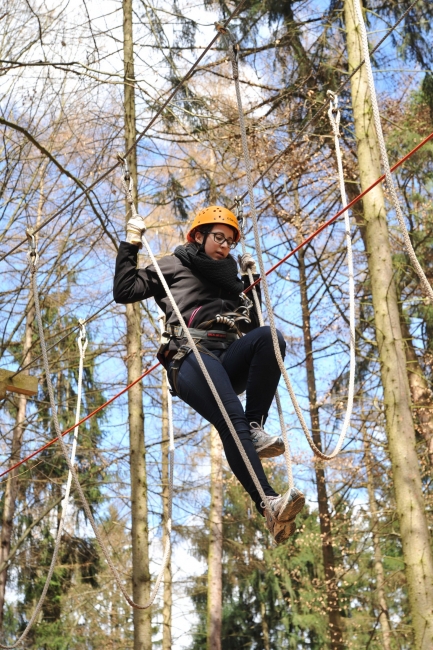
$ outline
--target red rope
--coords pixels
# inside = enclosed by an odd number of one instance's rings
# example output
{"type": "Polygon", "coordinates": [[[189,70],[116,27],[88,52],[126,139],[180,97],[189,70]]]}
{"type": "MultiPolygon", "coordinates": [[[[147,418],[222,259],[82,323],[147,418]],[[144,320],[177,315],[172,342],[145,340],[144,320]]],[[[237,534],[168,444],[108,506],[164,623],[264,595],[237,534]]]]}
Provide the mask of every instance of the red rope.
{"type": "MultiPolygon", "coordinates": [[[[339,211],[330,219],[322,225],[295,248],[272,267],[265,273],[268,275],[278,268],[282,264],[308,243],[316,236],[335,221],[340,216],[354,205],[370,191],[386,178],[384,174],[371,185],[356,197],[345,207],[339,211]]],[[[395,171],[400,166],[430,140],[433,139],[433,131],[412,150],[401,159],[391,168],[391,172],[395,171]]],[[[260,276],[256,281],[245,290],[245,293],[249,291],[261,281],[260,276]]]]}
{"type": "MultiPolygon", "coordinates": [[[[322,225],[295,248],[266,272],[266,276],[270,274],[327,227],[332,224],[335,220],[354,205],[370,191],[386,178],[384,174],[356,197],[344,208],[339,211],[330,219],[322,225]]],[[[159,366],[159,361],[112,398],[82,419],[78,424],[71,427],[60,435],[64,436],[71,432],[75,427],[80,425],[111,403],[159,366]]],[[[31,454],[0,474],[0,479],[53,444],[59,439],[56,437],[42,447],[31,454]]],[[[429,140],[433,139],[433,131],[413,149],[401,159],[391,168],[391,172],[395,171],[400,166],[426,144],[429,140]]],[[[259,277],[255,282],[246,289],[245,292],[249,291],[262,280],[259,277]]]]}
{"type": "MultiPolygon", "coordinates": [[[[146,371],[121,391],[107,401],[82,419],[75,425],[62,432],[63,437],[85,422],[126,392],[161,364],[158,362],[146,371]]],[[[25,458],[20,461],[0,474],[0,478],[1,478],[49,447],[57,441],[58,437],[57,436],[39,449],[33,452],[25,458]]]]}

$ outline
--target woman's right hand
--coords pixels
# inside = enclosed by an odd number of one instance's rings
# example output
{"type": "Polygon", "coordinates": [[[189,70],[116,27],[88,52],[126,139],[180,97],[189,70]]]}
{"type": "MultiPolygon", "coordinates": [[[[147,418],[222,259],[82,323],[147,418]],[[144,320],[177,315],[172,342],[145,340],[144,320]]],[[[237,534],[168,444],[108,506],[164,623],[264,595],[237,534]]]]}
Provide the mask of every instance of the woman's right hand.
{"type": "Polygon", "coordinates": [[[127,233],[126,241],[137,246],[142,247],[142,236],[146,230],[146,226],[143,218],[139,217],[132,217],[127,223],[126,231],[127,233]]]}

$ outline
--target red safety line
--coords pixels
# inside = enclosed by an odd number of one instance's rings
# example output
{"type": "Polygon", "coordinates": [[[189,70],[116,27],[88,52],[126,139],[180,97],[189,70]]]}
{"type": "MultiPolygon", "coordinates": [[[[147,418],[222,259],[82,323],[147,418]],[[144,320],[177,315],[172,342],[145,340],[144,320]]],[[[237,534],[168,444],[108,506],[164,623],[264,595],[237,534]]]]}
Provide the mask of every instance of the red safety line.
{"type": "MultiPolygon", "coordinates": [[[[383,175],[356,197],[345,207],[338,212],[330,219],[322,225],[295,248],[272,267],[265,273],[268,275],[275,270],[288,259],[308,243],[316,236],[335,221],[340,216],[354,205],[370,191],[381,182],[385,179],[385,175],[383,175]]],[[[433,138],[433,133],[432,133],[423,140],[410,152],[401,159],[391,168],[391,172],[395,171],[400,166],[430,140],[433,138]]],[[[245,290],[245,293],[249,291],[261,281],[261,276],[256,281],[245,290]]]]}
{"type": "MultiPolygon", "coordinates": [[[[64,431],[61,435],[65,436],[86,421],[110,404],[136,384],[160,365],[159,361],[146,371],[121,391],[115,395],[102,405],[86,416],[76,424],[64,431]]],[[[0,478],[1,478],[49,447],[57,441],[58,437],[57,436],[39,449],[35,451],[28,456],[17,463],[0,474],[0,478]]]]}
{"type": "MultiPolygon", "coordinates": [[[[368,193],[372,189],[385,179],[385,175],[381,175],[374,183],[352,200],[349,204],[334,215],[331,219],[326,222],[277,263],[266,272],[266,276],[271,273],[310,241],[323,230],[332,223],[347,210],[349,209],[368,193]]],[[[116,395],[84,418],[76,425],[72,426],[61,434],[63,436],[72,431],[75,427],[80,425],[104,408],[128,390],[161,364],[158,362],[116,395]]],[[[401,159],[390,169],[392,173],[430,140],[433,139],[433,132],[423,140],[412,150],[401,159]]],[[[59,439],[56,437],[45,445],[2,473],[0,475],[1,478],[16,468],[56,442],[59,439]]],[[[251,285],[245,291],[245,293],[249,291],[261,281],[260,277],[251,285]]]]}

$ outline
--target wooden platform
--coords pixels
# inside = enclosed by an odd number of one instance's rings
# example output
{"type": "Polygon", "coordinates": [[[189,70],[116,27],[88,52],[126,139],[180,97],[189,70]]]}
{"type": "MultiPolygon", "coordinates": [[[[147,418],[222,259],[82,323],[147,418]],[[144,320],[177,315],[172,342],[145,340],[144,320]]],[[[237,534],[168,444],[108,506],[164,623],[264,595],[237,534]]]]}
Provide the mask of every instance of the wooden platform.
{"type": "Polygon", "coordinates": [[[28,396],[32,396],[37,394],[38,386],[38,378],[27,374],[21,373],[16,374],[12,371],[0,369],[0,398],[5,397],[7,391],[28,396]]]}

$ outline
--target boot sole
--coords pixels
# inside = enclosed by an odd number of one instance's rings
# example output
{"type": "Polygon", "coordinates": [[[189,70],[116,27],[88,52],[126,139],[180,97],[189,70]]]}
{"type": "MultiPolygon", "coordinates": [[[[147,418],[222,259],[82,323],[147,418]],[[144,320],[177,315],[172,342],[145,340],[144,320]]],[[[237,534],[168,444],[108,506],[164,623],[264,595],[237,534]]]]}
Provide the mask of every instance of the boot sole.
{"type": "Polygon", "coordinates": [[[290,520],[295,518],[297,514],[301,511],[305,504],[305,496],[301,493],[287,503],[287,504],[278,515],[277,518],[278,521],[285,521],[290,520]]]}
{"type": "Polygon", "coordinates": [[[296,523],[292,520],[284,523],[286,524],[282,530],[278,532],[274,539],[277,544],[281,544],[285,542],[288,538],[294,534],[296,530],[296,523]]]}
{"type": "Polygon", "coordinates": [[[278,440],[266,446],[258,449],[256,449],[259,458],[269,458],[276,457],[280,455],[284,454],[285,449],[284,442],[278,440]]]}

